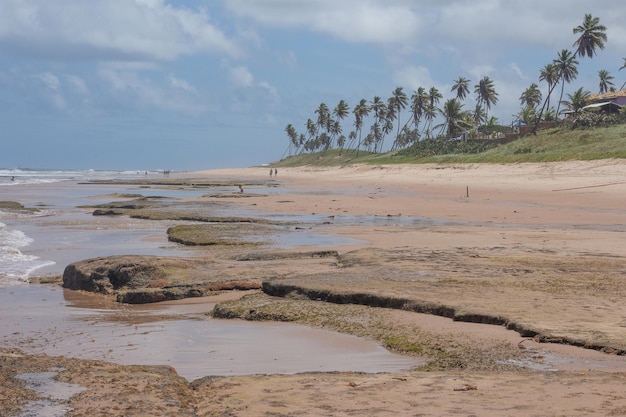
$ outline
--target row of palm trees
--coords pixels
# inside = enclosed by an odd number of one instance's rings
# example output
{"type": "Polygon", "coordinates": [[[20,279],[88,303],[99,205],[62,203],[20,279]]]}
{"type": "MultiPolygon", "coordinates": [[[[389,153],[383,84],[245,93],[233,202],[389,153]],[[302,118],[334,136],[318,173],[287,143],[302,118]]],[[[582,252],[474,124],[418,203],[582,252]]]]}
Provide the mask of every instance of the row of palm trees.
{"type": "Polygon", "coordinates": [[[332,147],[354,149],[358,152],[363,148],[373,152],[379,152],[384,149],[386,137],[395,132],[395,137],[390,150],[403,148],[423,138],[430,138],[444,134],[450,137],[458,134],[464,130],[486,121],[488,111],[498,100],[498,94],[491,79],[485,76],[475,85],[476,105],[474,111],[464,111],[462,102],[469,94],[470,80],[461,77],[455,81],[452,90],[457,95],[439,107],[443,95],[435,86],[428,89],[420,87],[415,90],[409,99],[402,87],[397,87],[386,101],[377,95],[371,100],[361,99],[351,111],[346,101],[341,99],[331,112],[327,104],[321,103],[315,111],[315,118],[309,118],[305,124],[306,132],[299,133],[291,123],[285,129],[290,141],[289,154],[304,152],[324,151],[332,147]],[[342,123],[352,112],[354,129],[345,136],[343,130],[342,123]],[[438,116],[442,116],[445,122],[435,125],[434,123],[438,116]],[[408,118],[404,120],[402,112],[409,106],[408,118]],[[365,133],[366,122],[370,122],[369,129],[365,133]]]}
{"type": "MultiPolygon", "coordinates": [[[[390,150],[407,147],[419,140],[440,136],[454,137],[467,130],[485,123],[490,109],[499,101],[493,80],[485,76],[474,85],[475,105],[473,110],[464,110],[464,102],[470,93],[470,80],[460,77],[454,81],[451,91],[455,96],[447,100],[439,107],[443,96],[436,87],[428,89],[419,86],[409,98],[401,87],[397,87],[386,101],[377,95],[371,100],[361,99],[351,110],[347,102],[342,99],[332,110],[323,102],[315,110],[315,117],[307,120],[304,132],[299,133],[291,123],[285,128],[290,144],[286,152],[291,155],[303,152],[325,151],[332,147],[356,150],[357,154],[363,148],[377,153],[384,149],[386,138],[395,131],[395,137],[390,150]],[[353,114],[353,129],[345,136],[342,123],[349,115],[353,114]],[[442,123],[434,125],[439,116],[444,119],[442,123]],[[404,118],[402,112],[408,107],[408,117],[404,118]],[[369,129],[363,130],[368,122],[369,129]]],[[[581,96],[585,96],[583,89],[573,95],[568,95],[569,101],[563,101],[565,85],[575,80],[578,74],[578,57],[593,57],[598,49],[603,49],[606,41],[606,27],[600,24],[599,18],[586,14],[582,24],[573,28],[573,34],[580,34],[574,45],[577,51],[561,50],[553,61],[540,70],[539,81],[547,83],[547,94],[544,100],[538,83],[532,83],[521,95],[522,110],[517,116],[522,122],[535,123],[533,133],[541,120],[556,120],[562,104],[571,109],[581,96]],[[551,94],[560,84],[560,95],[555,109],[550,104],[551,94]]],[[[600,74],[600,92],[605,92],[614,87],[613,77],[603,69],[600,74]]],[[[488,124],[494,124],[496,118],[491,118],[488,124]]],[[[626,68],[626,57],[622,68],[626,68]]]]}

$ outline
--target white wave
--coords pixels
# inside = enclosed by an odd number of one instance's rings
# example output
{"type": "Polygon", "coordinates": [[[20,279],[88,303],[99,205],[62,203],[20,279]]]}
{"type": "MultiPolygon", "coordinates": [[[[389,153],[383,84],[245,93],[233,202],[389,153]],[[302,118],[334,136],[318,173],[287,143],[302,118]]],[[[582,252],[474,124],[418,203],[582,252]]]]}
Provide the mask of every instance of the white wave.
{"type": "Polygon", "coordinates": [[[27,236],[21,231],[8,228],[4,223],[0,222],[0,287],[22,284],[27,282],[30,275],[36,270],[43,267],[55,264],[55,262],[43,260],[36,256],[23,253],[20,249],[29,245],[33,242],[33,239],[27,236]]]}

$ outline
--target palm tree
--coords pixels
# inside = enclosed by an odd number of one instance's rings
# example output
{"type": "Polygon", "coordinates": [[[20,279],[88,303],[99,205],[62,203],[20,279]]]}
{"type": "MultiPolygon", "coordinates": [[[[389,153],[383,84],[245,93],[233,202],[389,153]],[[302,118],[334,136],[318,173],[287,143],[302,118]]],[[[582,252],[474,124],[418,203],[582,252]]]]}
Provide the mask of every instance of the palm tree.
{"type": "Polygon", "coordinates": [[[497,103],[498,99],[498,95],[494,87],[493,82],[488,76],[484,76],[475,87],[475,92],[477,95],[477,99],[478,103],[484,106],[485,111],[486,115],[493,104],[497,103]]]}
{"type": "Polygon", "coordinates": [[[296,130],[292,124],[288,124],[285,129],[285,131],[287,134],[290,140],[290,144],[288,150],[290,157],[292,154],[292,149],[294,149],[294,153],[297,153],[299,146],[299,136],[296,130]]]}
{"type": "MultiPolygon", "coordinates": [[[[373,126],[370,129],[370,133],[373,134],[376,140],[374,143],[376,145],[380,143],[381,137],[380,130],[380,126],[386,121],[388,113],[388,107],[386,103],[382,100],[380,96],[375,96],[371,102],[369,108],[371,113],[373,114],[374,120],[373,126]],[[378,128],[373,129],[374,124],[378,128]],[[377,134],[374,134],[375,130],[377,134]]],[[[376,149],[373,150],[376,151],[376,149]]]]}
{"type": "Polygon", "coordinates": [[[542,95],[537,84],[533,83],[521,94],[520,99],[522,106],[530,107],[534,108],[540,103],[542,99],[542,95]]]}
{"type": "Polygon", "coordinates": [[[472,114],[473,121],[477,124],[475,125],[480,125],[484,124],[487,118],[487,115],[483,107],[480,102],[477,102],[473,113],[472,114]]]}
{"type": "Polygon", "coordinates": [[[531,106],[526,106],[521,110],[519,114],[516,115],[516,120],[518,120],[526,124],[527,126],[532,124],[535,123],[537,115],[536,108],[531,106]]]}
{"type": "Polygon", "coordinates": [[[313,120],[309,118],[306,123],[306,129],[309,136],[308,140],[312,140],[313,138],[317,136],[317,127],[315,123],[313,120]]]}
{"type": "Polygon", "coordinates": [[[318,115],[316,124],[318,131],[323,128],[328,132],[330,113],[328,106],[322,102],[319,106],[314,112],[318,115]]]}
{"type": "MultiPolygon", "coordinates": [[[[559,79],[558,68],[554,62],[545,65],[540,72],[539,81],[546,81],[548,85],[548,91],[552,93],[553,85],[557,84],[559,79]]],[[[546,98],[547,107],[550,108],[550,94],[546,98]]]]}
{"type": "Polygon", "coordinates": [[[454,85],[452,87],[451,91],[456,91],[456,97],[459,101],[463,101],[469,92],[469,80],[464,78],[465,77],[459,77],[458,79],[454,81],[454,85]]]}
{"type": "Polygon", "coordinates": [[[361,135],[363,120],[369,113],[371,109],[367,106],[367,102],[365,99],[361,99],[359,103],[358,103],[353,110],[353,113],[355,117],[355,121],[354,123],[356,131],[358,132],[357,158],[358,156],[361,145],[361,135]]]}
{"type": "Polygon", "coordinates": [[[350,112],[348,104],[342,98],[333,111],[333,115],[340,121],[341,121],[346,117],[348,116],[350,112]]]}
{"type": "MultiPolygon", "coordinates": [[[[392,96],[389,100],[389,107],[394,110],[394,115],[397,120],[397,132],[396,139],[393,146],[395,147],[395,143],[399,140],[400,134],[400,123],[401,125],[400,116],[401,111],[406,107],[408,103],[408,99],[406,95],[403,91],[402,87],[398,87],[393,91],[392,96]]],[[[381,148],[382,150],[382,143],[381,148]]]]}
{"type": "Polygon", "coordinates": [[[443,107],[440,111],[445,120],[443,124],[438,126],[444,127],[448,138],[455,137],[465,129],[471,127],[471,116],[467,112],[462,110],[463,105],[455,98],[449,99],[444,103],[443,107]]]}
{"type": "Polygon", "coordinates": [[[600,70],[598,73],[600,79],[599,86],[599,90],[600,94],[602,94],[608,92],[614,85],[613,81],[611,81],[615,78],[606,70],[600,70]]]}
{"type": "Polygon", "coordinates": [[[569,99],[568,101],[563,101],[563,104],[571,111],[575,114],[578,114],[587,104],[588,99],[591,94],[589,91],[585,90],[581,87],[572,94],[567,95],[569,99]]]}
{"type": "Polygon", "coordinates": [[[561,50],[561,51],[553,62],[557,69],[558,73],[558,77],[561,81],[561,92],[558,105],[557,103],[557,114],[558,114],[563,96],[565,83],[569,83],[577,77],[578,73],[577,65],[579,64],[574,54],[570,51],[566,49],[561,50]]]}
{"type": "Polygon", "coordinates": [[[437,114],[439,110],[438,105],[443,96],[438,90],[437,88],[433,86],[429,90],[427,94],[427,103],[426,107],[424,111],[424,116],[427,121],[427,124],[425,128],[426,137],[430,137],[432,132],[431,127],[432,127],[432,123],[437,114]]]}
{"type": "Polygon", "coordinates": [[[418,89],[414,91],[411,97],[411,109],[413,121],[416,130],[419,130],[419,124],[424,113],[426,108],[428,99],[428,95],[424,87],[418,87],[418,89]]]}
{"type": "Polygon", "coordinates": [[[585,14],[583,23],[573,29],[573,33],[576,34],[580,33],[580,36],[573,45],[577,47],[576,52],[578,56],[583,57],[587,56],[592,59],[595,53],[596,55],[596,48],[603,50],[604,48],[604,44],[607,40],[606,27],[600,24],[600,19],[589,14],[585,14]]]}

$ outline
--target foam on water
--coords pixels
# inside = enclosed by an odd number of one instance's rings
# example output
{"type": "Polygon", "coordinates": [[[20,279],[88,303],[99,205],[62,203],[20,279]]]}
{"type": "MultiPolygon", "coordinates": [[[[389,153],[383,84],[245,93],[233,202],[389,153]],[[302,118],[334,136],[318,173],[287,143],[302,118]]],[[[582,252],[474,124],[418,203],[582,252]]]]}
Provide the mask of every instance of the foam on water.
{"type": "Polygon", "coordinates": [[[54,264],[54,262],[43,260],[36,256],[22,253],[20,249],[31,244],[34,240],[26,236],[22,231],[10,229],[5,223],[0,222],[0,287],[14,285],[27,282],[29,275],[34,271],[40,268],[54,264]]]}

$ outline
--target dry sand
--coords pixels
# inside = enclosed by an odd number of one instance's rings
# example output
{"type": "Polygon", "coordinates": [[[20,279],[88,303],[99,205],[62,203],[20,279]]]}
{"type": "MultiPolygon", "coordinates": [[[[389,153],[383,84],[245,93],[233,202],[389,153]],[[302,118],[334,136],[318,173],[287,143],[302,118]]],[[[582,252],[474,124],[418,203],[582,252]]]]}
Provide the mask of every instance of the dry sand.
{"type": "MultiPolygon", "coordinates": [[[[232,199],[232,203],[270,212],[313,214],[327,216],[333,233],[360,240],[356,243],[336,248],[343,253],[355,250],[424,252],[429,251],[472,253],[477,263],[495,248],[508,256],[547,254],[559,258],[612,264],[610,280],[617,287],[605,301],[606,289],[581,288],[576,297],[546,300],[545,306],[535,300],[518,299],[514,306],[516,282],[524,278],[512,273],[503,287],[478,288],[478,292],[445,290],[432,296],[475,308],[490,309],[502,308],[507,314],[523,316],[533,324],[565,332],[571,328],[586,337],[595,331],[613,346],[626,346],[626,313],[620,281],[626,274],[626,246],[623,242],[626,222],[626,164],[621,159],[604,161],[501,165],[442,165],[354,166],[342,168],[280,168],[273,180],[292,192],[232,199]],[[332,222],[349,215],[369,215],[391,220],[412,216],[428,219],[423,226],[407,228],[401,223],[384,226],[332,226],[332,222]]],[[[379,415],[462,416],[587,416],[626,415],[626,398],[623,387],[626,368],[624,357],[559,345],[551,346],[530,341],[523,344],[568,359],[560,367],[555,364],[549,370],[404,372],[400,374],[365,374],[343,373],[244,376],[198,380],[189,387],[166,369],[145,367],[133,368],[94,362],[33,356],[24,358],[15,352],[4,352],[0,359],[3,369],[23,370],[25,360],[36,370],[47,370],[52,365],[64,367],[60,379],[89,389],[69,399],[70,415],[327,416],[379,415]]],[[[522,337],[501,327],[461,323],[438,317],[429,320],[413,312],[389,312],[397,323],[420,321],[423,329],[471,339],[477,344],[507,344],[515,347],[522,337]]],[[[268,179],[268,168],[250,168],[185,174],[192,177],[268,179]]],[[[487,271],[485,264],[468,262],[468,278],[474,264],[487,271]]],[[[0,402],[9,395],[0,389],[0,402]]]]}

